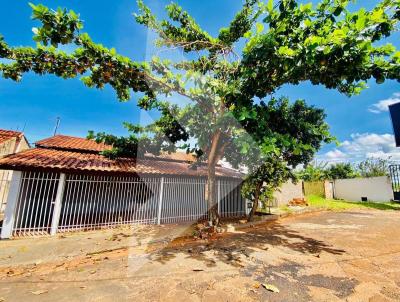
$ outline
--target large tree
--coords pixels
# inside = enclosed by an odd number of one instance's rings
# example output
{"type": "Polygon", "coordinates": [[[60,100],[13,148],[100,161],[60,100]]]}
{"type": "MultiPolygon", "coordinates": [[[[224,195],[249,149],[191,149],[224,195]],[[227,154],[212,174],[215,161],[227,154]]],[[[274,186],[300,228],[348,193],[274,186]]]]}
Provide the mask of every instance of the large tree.
{"type": "Polygon", "coordinates": [[[297,181],[294,170],[298,165],[310,162],[323,143],[328,143],[333,140],[328,131],[328,126],[325,121],[325,114],[323,110],[307,105],[304,100],[298,100],[292,103],[285,97],[277,99],[273,98],[267,103],[262,102],[256,106],[256,118],[253,123],[245,128],[253,135],[249,139],[247,135],[243,138],[238,138],[227,148],[225,158],[236,168],[245,168],[247,173],[243,187],[243,195],[254,202],[248,220],[252,220],[258,206],[258,202],[261,198],[264,200],[272,198],[272,194],[287,180],[297,181]],[[267,137],[274,141],[274,149],[259,147],[259,142],[267,137]]]}
{"type": "MultiPolygon", "coordinates": [[[[311,4],[300,4],[293,0],[282,0],[274,4],[273,0],[264,3],[253,0],[246,0],[242,8],[227,27],[222,28],[217,36],[213,36],[200,27],[192,17],[174,2],[166,7],[169,20],[158,20],[148,7],[139,1],[140,13],[135,17],[136,21],[152,30],[158,35],[157,46],[169,49],[179,49],[188,54],[188,58],[179,61],[163,60],[157,57],[147,62],[139,62],[118,54],[115,49],[109,49],[93,41],[87,33],[82,33],[82,23],[74,12],[61,9],[54,11],[40,5],[32,5],[34,18],[41,22],[42,26],[34,29],[34,40],[38,42],[37,47],[10,47],[2,37],[0,43],[0,58],[11,60],[0,65],[1,74],[5,78],[20,80],[23,74],[30,71],[39,74],[53,74],[65,78],[72,78],[81,75],[86,86],[101,88],[107,84],[114,88],[119,99],[126,100],[131,97],[131,91],[145,93],[138,103],[144,109],[159,108],[164,98],[180,94],[189,102],[188,106],[181,107],[177,119],[186,130],[180,134],[195,138],[196,145],[187,144],[188,150],[197,150],[207,160],[208,170],[207,201],[211,220],[216,220],[215,165],[225,154],[225,149],[238,137],[235,132],[245,130],[264,152],[272,152],[279,155],[280,149],[271,133],[267,131],[264,136],[247,131],[257,120],[257,105],[285,84],[297,84],[306,81],[350,95],[360,92],[365,86],[365,81],[373,77],[379,84],[388,79],[400,79],[400,53],[390,44],[381,43],[383,39],[391,34],[400,18],[400,0],[382,0],[371,12],[364,9],[354,12],[347,11],[348,0],[323,0],[315,7],[311,4]],[[77,48],[73,53],[64,53],[57,48],[61,44],[74,44],[77,48]]],[[[296,152],[302,152],[300,147],[296,152]]]]}

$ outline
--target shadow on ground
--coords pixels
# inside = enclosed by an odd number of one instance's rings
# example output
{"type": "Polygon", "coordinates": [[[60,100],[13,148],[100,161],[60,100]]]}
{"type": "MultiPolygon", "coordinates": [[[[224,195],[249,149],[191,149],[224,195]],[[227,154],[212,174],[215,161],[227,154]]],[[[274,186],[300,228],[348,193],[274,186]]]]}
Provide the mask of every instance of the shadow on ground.
{"type": "Polygon", "coordinates": [[[176,255],[182,253],[189,257],[202,261],[209,267],[216,266],[216,261],[221,261],[226,264],[238,267],[242,266],[240,263],[240,256],[250,257],[256,250],[268,250],[269,246],[280,246],[305,254],[310,254],[318,256],[322,252],[337,255],[345,254],[345,250],[335,248],[327,244],[320,240],[305,236],[298,232],[282,225],[278,223],[272,223],[266,227],[265,225],[246,230],[246,232],[224,234],[206,243],[203,242],[199,243],[186,244],[180,247],[178,243],[173,241],[171,244],[155,254],[152,260],[165,264],[176,257],[176,255]],[[213,258],[209,255],[208,251],[213,251],[213,258]]]}

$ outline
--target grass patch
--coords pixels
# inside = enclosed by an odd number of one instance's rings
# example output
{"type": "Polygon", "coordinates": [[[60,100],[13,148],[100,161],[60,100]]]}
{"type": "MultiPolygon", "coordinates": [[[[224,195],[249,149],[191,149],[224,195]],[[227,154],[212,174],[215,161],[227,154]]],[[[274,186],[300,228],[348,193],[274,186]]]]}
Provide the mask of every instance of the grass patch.
{"type": "Polygon", "coordinates": [[[333,200],[325,199],[319,196],[312,195],[307,196],[307,200],[312,207],[328,209],[329,210],[336,210],[357,209],[368,208],[372,209],[387,210],[400,210],[400,203],[392,202],[379,203],[369,202],[359,202],[340,200],[333,200]]]}
{"type": "Polygon", "coordinates": [[[279,207],[280,210],[290,214],[291,213],[294,211],[287,205],[283,205],[279,207]]]}

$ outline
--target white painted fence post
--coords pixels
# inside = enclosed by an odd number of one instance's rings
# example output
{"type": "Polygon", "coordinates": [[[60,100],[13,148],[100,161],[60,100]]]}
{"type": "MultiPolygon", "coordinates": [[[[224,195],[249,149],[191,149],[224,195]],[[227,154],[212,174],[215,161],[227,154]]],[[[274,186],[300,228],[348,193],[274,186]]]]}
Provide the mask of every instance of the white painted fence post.
{"type": "Polygon", "coordinates": [[[60,176],[57,191],[56,198],[54,202],[53,214],[52,219],[50,235],[53,236],[56,234],[59,222],[61,212],[62,202],[66,180],[66,175],[63,173],[61,173],[60,176]]]}
{"type": "Polygon", "coordinates": [[[6,205],[3,222],[1,233],[1,239],[11,238],[12,234],[15,217],[16,209],[18,201],[19,193],[22,177],[22,171],[13,171],[6,205]]]}
{"type": "Polygon", "coordinates": [[[164,177],[162,177],[161,180],[160,188],[159,199],[158,207],[157,224],[160,225],[161,223],[161,214],[162,210],[163,194],[164,181],[164,177]]]}
{"type": "Polygon", "coordinates": [[[221,207],[220,203],[221,197],[221,182],[222,181],[218,180],[217,187],[217,196],[218,210],[218,214],[220,217],[221,213],[221,207]]]}

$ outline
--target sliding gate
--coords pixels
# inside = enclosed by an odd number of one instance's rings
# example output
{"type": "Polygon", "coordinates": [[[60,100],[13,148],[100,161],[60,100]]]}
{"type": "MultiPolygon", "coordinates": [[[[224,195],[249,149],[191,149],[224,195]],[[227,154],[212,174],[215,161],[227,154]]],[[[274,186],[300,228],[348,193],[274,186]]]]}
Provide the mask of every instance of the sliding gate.
{"type": "MultiPolygon", "coordinates": [[[[13,236],[43,235],[52,233],[94,229],[133,224],[154,224],[177,223],[185,221],[195,221],[201,219],[207,219],[207,208],[205,198],[206,179],[197,177],[146,177],[77,175],[70,174],[64,175],[57,173],[33,172],[23,172],[21,178],[16,206],[13,230],[13,236]]],[[[245,215],[245,202],[240,193],[241,180],[217,180],[218,196],[218,211],[222,217],[236,217],[245,215]]]]}
{"type": "Polygon", "coordinates": [[[399,201],[400,201],[400,165],[390,165],[389,168],[392,186],[394,198],[394,200],[399,201]]]}
{"type": "Polygon", "coordinates": [[[28,236],[35,235],[44,235],[50,232],[56,195],[60,176],[60,174],[56,173],[32,172],[24,172],[22,175],[20,184],[18,201],[16,206],[13,231],[13,236],[19,236],[24,235],[28,236]]]}

